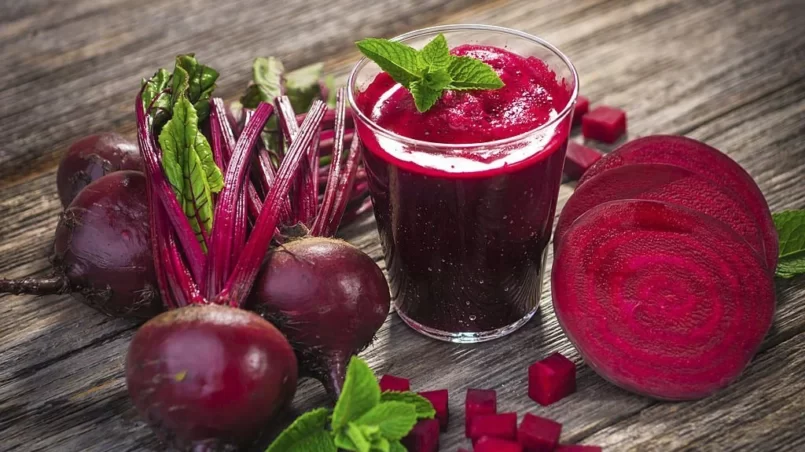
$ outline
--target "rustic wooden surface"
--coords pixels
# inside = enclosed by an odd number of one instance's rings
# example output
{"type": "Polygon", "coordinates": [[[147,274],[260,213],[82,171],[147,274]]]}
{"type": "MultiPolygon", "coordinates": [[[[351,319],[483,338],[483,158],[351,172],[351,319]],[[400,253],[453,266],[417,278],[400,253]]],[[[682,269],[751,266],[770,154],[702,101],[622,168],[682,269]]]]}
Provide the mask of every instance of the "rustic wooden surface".
{"type": "MultiPolygon", "coordinates": [[[[0,275],[13,278],[47,273],[50,240],[60,208],[55,189],[55,170],[60,154],[76,137],[109,129],[132,135],[134,124],[132,106],[139,79],[170,63],[175,54],[191,51],[223,73],[218,94],[234,99],[248,78],[251,58],[260,55],[278,55],[291,68],[323,59],[331,71],[343,75],[358,56],[350,43],[363,36],[387,36],[438,23],[478,22],[508,26],[543,36],[568,54],[580,72],[582,92],[594,101],[626,108],[632,137],[656,133],[684,134],[701,139],[729,153],[757,179],[773,210],[805,208],[805,4],[802,0],[582,0],[571,1],[375,0],[243,0],[221,1],[28,0],[0,2],[0,260],[0,275]]],[[[564,423],[562,442],[603,445],[606,450],[805,451],[805,278],[778,283],[778,312],[772,333],[743,377],[727,390],[699,402],[661,403],[627,393],[604,382],[583,364],[556,324],[547,284],[542,299],[542,317],[508,338],[475,347],[437,343],[413,333],[392,313],[365,356],[377,372],[411,376],[415,388],[450,388],[452,417],[449,433],[442,434],[442,450],[452,451],[463,444],[462,392],[470,386],[498,389],[500,409],[545,415],[564,423]],[[556,350],[579,362],[578,393],[550,407],[541,408],[526,398],[526,365],[556,350]]],[[[64,296],[0,296],[0,450],[100,451],[161,450],[162,446],[136,415],[125,394],[122,361],[136,324],[109,319],[64,296]]],[[[382,256],[370,214],[342,234],[382,264],[382,256]]],[[[301,386],[293,408],[298,411],[326,402],[320,386],[307,380],[301,386]]],[[[560,204],[573,192],[571,183],[561,189],[560,204]]]]}

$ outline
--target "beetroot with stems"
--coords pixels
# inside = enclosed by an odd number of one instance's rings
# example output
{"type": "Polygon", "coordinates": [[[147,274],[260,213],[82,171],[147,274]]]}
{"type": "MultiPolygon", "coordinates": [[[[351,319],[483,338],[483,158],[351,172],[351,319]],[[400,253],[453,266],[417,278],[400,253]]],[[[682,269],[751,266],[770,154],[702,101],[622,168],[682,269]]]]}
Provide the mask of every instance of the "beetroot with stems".
{"type": "Polygon", "coordinates": [[[471,388],[467,389],[465,403],[465,436],[470,437],[472,418],[478,415],[497,414],[497,399],[495,390],[475,389],[471,388]]]}
{"type": "Polygon", "coordinates": [[[439,448],[439,434],[440,430],[438,420],[434,419],[419,420],[409,434],[400,441],[409,452],[438,452],[439,448]]]}
{"type": "Polygon", "coordinates": [[[419,395],[427,399],[433,407],[436,413],[435,417],[439,420],[441,431],[446,431],[449,423],[449,406],[448,404],[449,398],[447,389],[438,390],[419,392],[419,395]]]}
{"type": "Polygon", "coordinates": [[[143,173],[135,171],[119,171],[102,177],[86,187],[63,212],[55,233],[53,262],[54,273],[52,277],[15,280],[0,279],[0,292],[43,295],[47,294],[70,293],[82,302],[107,315],[118,317],[151,318],[162,310],[151,250],[146,191],[146,180],[143,173]]]}
{"type": "Polygon", "coordinates": [[[517,432],[517,440],[523,446],[524,452],[552,452],[556,447],[561,436],[562,425],[549,419],[526,413],[523,418],[517,432]]]}
{"type": "Polygon", "coordinates": [[[522,447],[518,442],[488,436],[484,436],[474,443],[474,452],[524,452],[522,447]]]}
{"type": "Polygon", "coordinates": [[[213,305],[186,307],[166,312],[150,320],[140,328],[133,338],[126,359],[126,379],[128,390],[136,407],[158,434],[179,449],[215,450],[232,445],[246,447],[270,425],[270,420],[293,399],[297,381],[297,363],[292,348],[277,329],[257,315],[241,309],[213,305]]]}
{"type": "Polygon", "coordinates": [[[531,399],[544,406],[550,405],[575,392],[576,388],[576,368],[574,363],[559,353],[554,353],[546,358],[531,365],[528,370],[528,394],[531,399]]]}
{"type": "Polygon", "coordinates": [[[599,106],[585,114],[582,118],[582,132],[584,137],[611,144],[617,141],[626,131],[626,115],[624,111],[613,107],[603,106],[599,106]]]}
{"type": "Polygon", "coordinates": [[[58,166],[57,175],[57,184],[58,192],[62,205],[66,208],[78,194],[82,190],[92,182],[112,172],[123,170],[132,170],[143,171],[142,160],[138,152],[136,144],[115,133],[110,132],[87,136],[72,144],[58,166]]]}
{"type": "Polygon", "coordinates": [[[474,415],[471,423],[469,436],[476,444],[478,439],[485,436],[514,441],[517,439],[517,413],[512,412],[504,413],[481,415],[474,415]]]}
{"type": "Polygon", "coordinates": [[[552,272],[553,306],[560,324],[587,364],[604,378],[625,389],[658,399],[675,400],[697,399],[712,394],[736,379],[758,349],[771,324],[775,308],[773,277],[758,254],[726,224],[686,208],[656,201],[626,200],[600,204],[577,219],[562,239],[552,272]]]}
{"type": "Polygon", "coordinates": [[[765,258],[764,241],[762,231],[743,201],[737,198],[732,192],[693,172],[677,166],[662,164],[631,164],[626,166],[610,169],[587,181],[573,193],[561,213],[555,231],[555,245],[560,243],[565,232],[578,217],[591,208],[603,202],[625,199],[640,199],[661,201],[679,205],[713,217],[727,224],[750,244],[757,253],[765,258]]]}
{"type": "Polygon", "coordinates": [[[389,391],[395,391],[404,392],[410,390],[410,381],[407,379],[386,374],[382,376],[379,382],[380,387],[382,392],[389,391]]]}
{"type": "Polygon", "coordinates": [[[752,213],[763,233],[767,265],[769,269],[775,270],[779,251],[777,234],[768,205],[761,191],[750,175],[737,163],[725,154],[707,144],[683,136],[655,135],[632,140],[601,159],[587,171],[578,183],[578,188],[597,175],[609,169],[636,163],[654,163],[675,165],[690,170],[702,177],[712,180],[717,185],[733,191],[752,213]]]}

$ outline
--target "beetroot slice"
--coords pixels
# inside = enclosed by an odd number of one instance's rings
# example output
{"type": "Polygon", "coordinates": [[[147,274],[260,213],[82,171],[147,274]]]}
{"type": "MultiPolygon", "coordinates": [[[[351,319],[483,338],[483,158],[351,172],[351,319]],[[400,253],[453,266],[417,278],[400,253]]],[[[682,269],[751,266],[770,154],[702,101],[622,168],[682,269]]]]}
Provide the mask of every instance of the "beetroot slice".
{"type": "Polygon", "coordinates": [[[561,326],[586,362],[601,376],[622,388],[659,399],[684,400],[704,397],[726,386],[738,376],[754,355],[771,324],[775,306],[773,279],[760,257],[728,226],[710,217],[680,206],[655,201],[625,200],[600,204],[580,217],[565,234],[552,270],[553,306],[561,326]]]}
{"type": "Polygon", "coordinates": [[[737,233],[748,242],[757,253],[765,258],[763,234],[757,222],[746,206],[734,193],[691,171],[674,165],[656,164],[633,164],[606,171],[589,180],[573,194],[563,209],[556,228],[554,245],[557,246],[568,227],[581,215],[593,207],[604,202],[625,199],[639,199],[663,201],[683,206],[715,218],[729,225],[737,233]]]}
{"type": "Polygon", "coordinates": [[[714,148],[696,140],[681,136],[657,135],[637,139],[625,144],[601,159],[587,171],[579,181],[578,188],[599,174],[610,169],[636,163],[659,163],[675,165],[692,171],[698,175],[710,179],[718,185],[732,190],[752,213],[763,233],[767,265],[772,271],[776,268],[778,252],[778,240],[767,202],[759,188],[750,175],[738,164],[725,154],[714,148]]]}

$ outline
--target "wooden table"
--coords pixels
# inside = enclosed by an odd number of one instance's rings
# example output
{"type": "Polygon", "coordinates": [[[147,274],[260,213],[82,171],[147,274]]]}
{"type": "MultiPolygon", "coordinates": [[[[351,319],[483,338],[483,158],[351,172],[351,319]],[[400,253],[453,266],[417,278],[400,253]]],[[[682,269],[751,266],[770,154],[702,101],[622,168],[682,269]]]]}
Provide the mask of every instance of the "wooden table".
{"type": "MultiPolygon", "coordinates": [[[[235,99],[248,79],[252,57],[276,54],[291,68],[324,59],[329,70],[343,76],[358,56],[351,42],[366,36],[389,36],[433,24],[477,22],[509,26],[542,36],[566,52],[579,70],[582,92],[594,101],[627,109],[631,137],[657,133],[682,134],[701,139],[729,153],[757,179],[773,211],[805,207],[805,4],[800,0],[757,1],[663,0],[486,1],[458,0],[243,0],[221,1],[26,0],[2,2],[0,15],[0,275],[13,278],[47,273],[49,245],[60,210],[55,188],[55,169],[62,151],[79,136],[110,129],[133,136],[133,103],[140,78],[171,64],[174,54],[193,51],[205,62],[223,71],[217,95],[235,99]]],[[[498,389],[500,410],[541,414],[564,423],[562,442],[604,445],[606,450],[805,450],[805,278],[778,283],[778,312],[773,330],[742,379],[718,395],[693,403],[662,403],[627,393],[606,383],[583,364],[555,322],[547,284],[542,299],[543,317],[507,338],[475,347],[438,343],[419,336],[391,314],[372,347],[363,353],[377,372],[410,376],[416,388],[450,388],[452,417],[449,433],[442,435],[443,451],[467,444],[463,437],[463,391],[470,386],[498,389]],[[542,409],[526,397],[526,366],[556,350],[579,362],[578,393],[550,407],[542,409]]],[[[137,416],[126,396],[122,362],[136,324],[104,317],[66,296],[1,296],[0,301],[0,450],[98,451],[159,450],[161,445],[137,416]]],[[[382,264],[382,255],[370,214],[342,234],[382,264]]],[[[307,380],[301,386],[293,407],[300,411],[326,402],[320,385],[307,380]]],[[[568,183],[561,189],[560,204],[573,192],[568,183]]]]}

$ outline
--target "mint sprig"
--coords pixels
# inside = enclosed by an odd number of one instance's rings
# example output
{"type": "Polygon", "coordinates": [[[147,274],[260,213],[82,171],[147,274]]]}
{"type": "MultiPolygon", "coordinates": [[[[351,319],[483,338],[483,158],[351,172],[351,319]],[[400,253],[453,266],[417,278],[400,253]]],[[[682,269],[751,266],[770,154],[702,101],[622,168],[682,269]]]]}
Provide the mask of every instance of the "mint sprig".
{"type": "Polygon", "coordinates": [[[773,219],[778,233],[779,241],[779,259],[776,271],[776,276],[783,278],[791,278],[801,274],[805,274],[805,210],[791,210],[773,214],[773,219]]]}
{"type": "Polygon", "coordinates": [[[445,37],[440,33],[419,51],[400,42],[374,38],[368,38],[355,43],[360,51],[411,93],[418,111],[424,112],[430,109],[439,99],[445,90],[482,90],[502,88],[504,84],[492,67],[480,60],[471,57],[451,55],[445,37]]]}
{"type": "Polygon", "coordinates": [[[405,450],[400,442],[413,428],[419,419],[433,419],[435,412],[427,399],[410,392],[381,392],[378,381],[367,364],[359,358],[353,357],[349,364],[342,392],[333,411],[321,408],[305,413],[277,437],[266,452],[290,451],[323,452],[333,452],[338,449],[357,452],[401,452],[405,450]]]}

